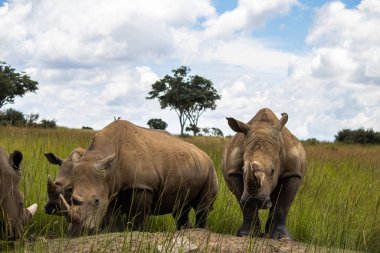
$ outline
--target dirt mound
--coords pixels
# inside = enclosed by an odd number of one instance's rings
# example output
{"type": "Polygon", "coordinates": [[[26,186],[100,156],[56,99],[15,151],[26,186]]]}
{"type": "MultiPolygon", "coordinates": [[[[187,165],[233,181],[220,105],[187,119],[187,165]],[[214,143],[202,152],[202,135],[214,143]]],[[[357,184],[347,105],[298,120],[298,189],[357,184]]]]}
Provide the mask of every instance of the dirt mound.
{"type": "MultiPolygon", "coordinates": [[[[37,238],[35,242],[26,244],[26,252],[32,251],[55,252],[110,252],[114,253],[119,252],[170,252],[174,253],[179,252],[251,252],[270,253],[291,252],[295,253],[302,252],[342,252],[341,250],[326,249],[287,240],[282,241],[259,238],[238,237],[230,235],[216,234],[204,229],[187,229],[172,233],[166,232],[158,232],[154,233],[144,232],[132,232],[103,234],[94,236],[88,236],[76,238],[60,238],[51,240],[47,240],[43,238],[37,238]]],[[[344,252],[350,252],[346,250],[344,252]]]]}

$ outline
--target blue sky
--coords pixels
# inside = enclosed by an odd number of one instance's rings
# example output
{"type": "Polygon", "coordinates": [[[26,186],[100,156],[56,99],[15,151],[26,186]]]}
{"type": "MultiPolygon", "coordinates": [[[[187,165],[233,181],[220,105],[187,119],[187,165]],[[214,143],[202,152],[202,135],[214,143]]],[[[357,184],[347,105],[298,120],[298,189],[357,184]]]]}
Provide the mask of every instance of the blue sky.
{"type": "Polygon", "coordinates": [[[42,0],[14,0],[7,3],[0,1],[0,58],[21,71],[25,71],[40,84],[37,94],[29,94],[10,106],[27,113],[39,113],[42,118],[55,118],[59,125],[79,128],[83,125],[101,129],[116,115],[142,126],[151,118],[158,117],[169,123],[169,131],[179,133],[179,125],[175,112],[168,110],[161,111],[157,101],[144,100],[152,83],[181,65],[190,66],[194,74],[200,74],[212,80],[222,97],[215,111],[206,111],[199,121],[200,127],[217,127],[227,134],[232,134],[224,118],[232,116],[246,122],[262,107],[269,107],[278,115],[285,110],[289,115],[288,128],[302,139],[315,137],[322,140],[333,140],[337,131],[343,128],[372,128],[380,132],[380,77],[377,71],[380,67],[380,39],[377,30],[380,25],[380,2],[376,0],[348,1],[274,0],[259,1],[207,0],[196,0],[156,1],[152,0],[130,1],[117,0],[113,1],[99,0],[95,6],[91,0],[76,1],[42,0]]]}

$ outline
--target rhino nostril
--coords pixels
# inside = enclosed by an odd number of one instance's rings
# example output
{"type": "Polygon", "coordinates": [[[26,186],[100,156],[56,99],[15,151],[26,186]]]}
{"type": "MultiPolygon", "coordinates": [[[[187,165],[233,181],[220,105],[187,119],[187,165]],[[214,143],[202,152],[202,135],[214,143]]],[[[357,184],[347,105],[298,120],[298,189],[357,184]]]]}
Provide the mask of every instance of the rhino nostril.
{"type": "Polygon", "coordinates": [[[68,194],[72,194],[73,190],[73,187],[71,186],[67,186],[65,190],[66,193],[68,194]]]}

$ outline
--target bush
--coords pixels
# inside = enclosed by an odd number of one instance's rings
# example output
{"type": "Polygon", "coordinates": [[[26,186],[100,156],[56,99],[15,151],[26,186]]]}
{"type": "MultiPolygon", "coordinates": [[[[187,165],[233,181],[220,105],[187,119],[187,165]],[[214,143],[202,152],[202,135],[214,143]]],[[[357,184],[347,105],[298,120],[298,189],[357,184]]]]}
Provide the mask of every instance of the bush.
{"type": "Polygon", "coordinates": [[[165,130],[167,128],[168,124],[164,121],[161,119],[157,118],[154,118],[150,119],[147,123],[148,127],[152,129],[156,129],[165,130]]]}
{"type": "Polygon", "coordinates": [[[43,128],[55,128],[56,126],[56,121],[55,119],[51,120],[49,120],[43,119],[39,125],[43,128]]]}
{"type": "Polygon", "coordinates": [[[360,128],[356,130],[344,129],[340,131],[339,131],[337,135],[335,135],[335,142],[341,142],[349,144],[359,143],[357,144],[380,144],[380,133],[378,132],[374,132],[374,130],[373,129],[369,129],[365,130],[364,128],[360,128]]]}
{"type": "Polygon", "coordinates": [[[25,115],[21,112],[11,108],[10,108],[5,111],[0,111],[0,125],[3,126],[29,127],[55,128],[56,126],[56,121],[55,119],[51,120],[42,119],[40,123],[37,123],[38,117],[39,119],[39,114],[35,113],[32,113],[28,115],[25,115]]]}
{"type": "Polygon", "coordinates": [[[0,111],[0,119],[1,125],[21,126],[23,126],[26,124],[26,120],[23,113],[14,109],[10,108],[5,111],[0,111]]]}

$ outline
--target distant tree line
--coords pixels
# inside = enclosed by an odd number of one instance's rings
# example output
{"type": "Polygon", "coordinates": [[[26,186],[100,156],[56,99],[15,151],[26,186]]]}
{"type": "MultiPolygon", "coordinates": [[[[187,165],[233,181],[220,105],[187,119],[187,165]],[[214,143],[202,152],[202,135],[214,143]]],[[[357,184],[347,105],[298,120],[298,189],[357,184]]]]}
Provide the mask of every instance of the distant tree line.
{"type": "Polygon", "coordinates": [[[56,121],[55,119],[51,120],[43,119],[42,120],[38,122],[39,116],[39,114],[33,114],[35,113],[28,114],[24,114],[21,112],[11,108],[8,109],[4,111],[0,111],[0,125],[3,126],[29,127],[53,128],[57,127],[56,126],[56,121]]]}
{"type": "Polygon", "coordinates": [[[365,130],[364,128],[360,128],[356,130],[344,129],[340,130],[336,136],[335,134],[335,142],[340,142],[350,144],[380,144],[380,132],[376,132],[372,129],[369,129],[365,130]]]}

